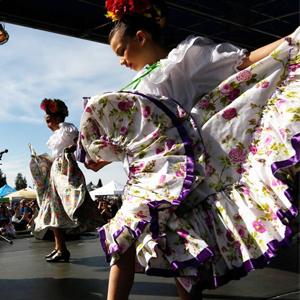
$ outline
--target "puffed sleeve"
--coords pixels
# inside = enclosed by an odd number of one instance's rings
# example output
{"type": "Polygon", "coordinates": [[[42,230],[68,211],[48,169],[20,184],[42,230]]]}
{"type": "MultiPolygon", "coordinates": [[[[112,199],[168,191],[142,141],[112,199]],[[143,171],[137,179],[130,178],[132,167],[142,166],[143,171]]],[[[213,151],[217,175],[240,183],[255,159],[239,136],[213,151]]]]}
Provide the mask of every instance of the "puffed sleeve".
{"type": "MultiPolygon", "coordinates": [[[[181,43],[169,53],[168,57],[160,61],[160,66],[155,69],[148,75],[142,78],[140,83],[136,89],[144,93],[154,93],[170,97],[174,99],[184,106],[189,112],[194,105],[197,98],[207,93],[217,86],[225,79],[238,71],[237,68],[242,62],[245,55],[246,49],[242,49],[229,43],[216,44],[212,40],[202,37],[189,36],[186,40],[181,43]]],[[[145,68],[136,75],[135,79],[144,74],[148,70],[145,68]]]]}
{"type": "Polygon", "coordinates": [[[55,131],[55,133],[51,136],[46,144],[51,150],[52,148],[52,156],[55,158],[62,154],[64,148],[71,146],[76,144],[76,140],[78,137],[79,133],[77,127],[73,124],[64,122],[59,124],[59,129],[55,131]]]}
{"type": "Polygon", "coordinates": [[[88,163],[92,161],[97,162],[97,159],[100,158],[106,161],[122,161],[124,158],[124,152],[122,143],[119,138],[121,137],[113,133],[113,126],[109,126],[113,123],[113,118],[103,111],[106,109],[106,97],[101,95],[93,97],[88,97],[84,98],[84,111],[81,118],[79,140],[77,146],[77,160],[84,163],[84,162],[88,163]]]}

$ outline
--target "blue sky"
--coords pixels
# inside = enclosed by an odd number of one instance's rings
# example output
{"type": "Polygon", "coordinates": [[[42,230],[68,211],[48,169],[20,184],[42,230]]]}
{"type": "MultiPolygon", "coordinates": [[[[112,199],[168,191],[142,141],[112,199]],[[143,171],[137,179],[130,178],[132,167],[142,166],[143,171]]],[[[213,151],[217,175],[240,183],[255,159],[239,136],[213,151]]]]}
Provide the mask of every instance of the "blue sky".
{"type": "MultiPolygon", "coordinates": [[[[22,173],[26,178],[28,186],[33,186],[29,168],[30,154],[28,143],[32,144],[37,154],[47,153],[51,154],[50,150],[45,144],[52,133],[47,127],[44,118],[44,113],[40,108],[41,101],[45,98],[58,98],[63,100],[69,108],[69,116],[65,121],[74,123],[78,128],[82,111],[82,97],[95,95],[103,92],[119,90],[130,83],[136,72],[119,65],[119,60],[108,45],[88,41],[5,23],[5,27],[11,37],[6,44],[0,45],[0,80],[1,86],[0,101],[1,105],[0,116],[0,128],[1,132],[0,151],[8,149],[8,153],[3,154],[0,168],[7,178],[8,185],[14,187],[17,174],[22,173]]],[[[124,185],[127,179],[121,163],[115,162],[96,173],[86,169],[81,163],[81,168],[85,175],[87,183],[91,181],[96,185],[101,178],[103,185],[114,179],[124,185]]]]}

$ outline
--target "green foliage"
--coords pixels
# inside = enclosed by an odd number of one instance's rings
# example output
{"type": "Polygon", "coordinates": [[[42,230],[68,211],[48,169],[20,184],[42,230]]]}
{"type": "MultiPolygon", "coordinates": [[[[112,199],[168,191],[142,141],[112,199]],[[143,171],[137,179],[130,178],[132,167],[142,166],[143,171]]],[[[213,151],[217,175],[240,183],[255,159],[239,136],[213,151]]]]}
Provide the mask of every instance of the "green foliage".
{"type": "Polygon", "coordinates": [[[97,187],[99,188],[103,186],[102,181],[100,178],[98,181],[97,187]]]}
{"type": "Polygon", "coordinates": [[[15,180],[15,188],[16,190],[20,190],[26,188],[27,186],[27,181],[24,175],[24,178],[21,173],[18,173],[15,180]]]}

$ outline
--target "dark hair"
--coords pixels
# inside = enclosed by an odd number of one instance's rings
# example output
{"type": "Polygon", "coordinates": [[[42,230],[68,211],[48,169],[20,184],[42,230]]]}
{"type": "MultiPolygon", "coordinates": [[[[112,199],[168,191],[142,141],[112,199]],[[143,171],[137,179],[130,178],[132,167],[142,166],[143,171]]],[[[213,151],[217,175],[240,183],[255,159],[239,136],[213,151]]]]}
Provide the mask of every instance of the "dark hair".
{"type": "Polygon", "coordinates": [[[53,100],[49,98],[50,99],[45,98],[42,102],[40,106],[41,109],[45,111],[47,115],[53,116],[56,117],[60,117],[63,122],[68,115],[68,108],[64,102],[62,100],[58,99],[53,99],[53,100]]]}
{"type": "Polygon", "coordinates": [[[152,7],[154,6],[158,7],[160,12],[160,16],[158,16],[157,11],[153,8],[147,9],[147,15],[152,17],[147,17],[141,14],[134,13],[132,14],[126,14],[120,21],[115,23],[112,28],[109,35],[109,44],[113,36],[118,32],[123,35],[127,36],[134,37],[139,30],[143,30],[148,32],[151,35],[154,42],[160,45],[164,45],[163,31],[157,21],[157,18],[163,18],[166,16],[167,8],[165,2],[161,0],[159,1],[155,1],[151,1],[152,7]]]}

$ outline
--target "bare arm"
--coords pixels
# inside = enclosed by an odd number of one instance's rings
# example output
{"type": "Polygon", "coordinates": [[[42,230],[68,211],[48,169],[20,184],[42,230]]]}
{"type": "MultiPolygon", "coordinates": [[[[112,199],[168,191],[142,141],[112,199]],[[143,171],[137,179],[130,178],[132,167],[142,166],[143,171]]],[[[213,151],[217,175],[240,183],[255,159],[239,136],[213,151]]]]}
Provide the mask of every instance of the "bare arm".
{"type": "Polygon", "coordinates": [[[90,169],[94,171],[95,172],[99,171],[102,168],[107,165],[111,163],[112,162],[108,162],[103,160],[99,158],[96,164],[96,162],[91,162],[88,164],[86,163],[84,164],[87,169],[90,169]]]}
{"type": "MultiPolygon", "coordinates": [[[[285,37],[283,38],[278,40],[272,43],[262,47],[249,53],[248,54],[244,59],[242,64],[241,65],[237,67],[239,70],[242,70],[255,63],[269,55],[272,51],[276,49],[279,45],[285,41],[285,37]]],[[[289,37],[292,35],[288,35],[287,37],[289,37]]]]}

